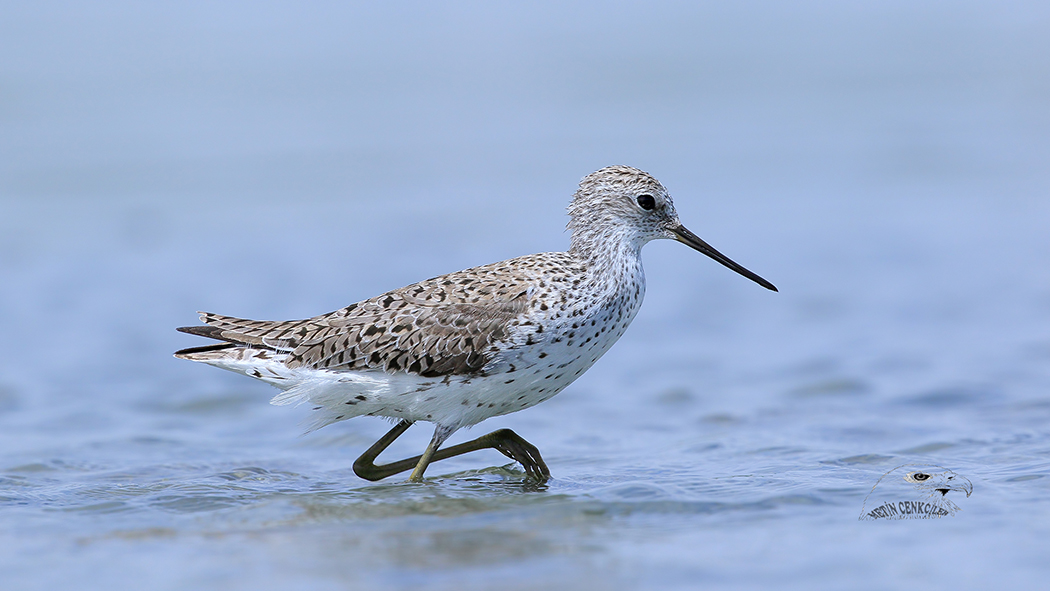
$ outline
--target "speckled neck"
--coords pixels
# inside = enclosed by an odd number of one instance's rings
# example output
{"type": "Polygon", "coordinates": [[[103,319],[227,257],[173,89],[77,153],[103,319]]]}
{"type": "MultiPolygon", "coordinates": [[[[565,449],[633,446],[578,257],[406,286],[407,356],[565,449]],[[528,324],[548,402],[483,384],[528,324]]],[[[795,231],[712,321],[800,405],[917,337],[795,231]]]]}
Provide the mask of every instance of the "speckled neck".
{"type": "Polygon", "coordinates": [[[633,291],[636,285],[644,291],[645,278],[641,260],[641,249],[648,240],[631,231],[631,227],[612,223],[604,224],[598,223],[574,228],[569,253],[584,262],[589,274],[595,282],[606,285],[609,291],[609,296],[629,290],[633,291]]]}

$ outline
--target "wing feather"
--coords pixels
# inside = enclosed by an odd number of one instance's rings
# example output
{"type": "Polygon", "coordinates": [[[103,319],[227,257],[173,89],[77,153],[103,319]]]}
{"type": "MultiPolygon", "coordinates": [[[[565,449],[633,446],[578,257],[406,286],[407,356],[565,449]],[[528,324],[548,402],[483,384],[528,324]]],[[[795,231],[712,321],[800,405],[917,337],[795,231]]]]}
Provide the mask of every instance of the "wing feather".
{"type": "Polygon", "coordinates": [[[190,327],[184,331],[250,347],[262,347],[288,353],[285,364],[291,368],[304,367],[319,369],[346,370],[374,369],[393,373],[403,371],[427,377],[479,373],[505,343],[512,339],[512,326],[519,321],[529,304],[531,289],[536,281],[526,276],[511,276],[504,271],[508,261],[442,276],[404,287],[317,317],[292,321],[258,321],[202,312],[200,318],[207,327],[190,327]]]}

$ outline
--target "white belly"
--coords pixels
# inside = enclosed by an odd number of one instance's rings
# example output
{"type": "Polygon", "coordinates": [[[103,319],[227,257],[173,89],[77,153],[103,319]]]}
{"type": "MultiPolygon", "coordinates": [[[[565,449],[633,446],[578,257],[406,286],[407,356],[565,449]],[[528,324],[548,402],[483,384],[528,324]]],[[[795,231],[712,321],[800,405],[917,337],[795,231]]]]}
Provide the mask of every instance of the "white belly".
{"type": "Polygon", "coordinates": [[[300,368],[290,369],[283,362],[286,355],[262,349],[240,349],[198,354],[194,359],[270,383],[284,391],[271,400],[272,404],[280,405],[309,403],[318,413],[309,430],[358,416],[379,416],[412,421],[426,421],[454,428],[474,425],[488,418],[525,409],[553,397],[585,372],[622,336],[641,303],[640,293],[636,292],[627,305],[596,308],[591,314],[537,319],[531,326],[544,326],[544,330],[531,333],[524,341],[504,349],[477,375],[451,375],[432,379],[402,372],[392,374],[377,370],[345,371],[300,368]]]}

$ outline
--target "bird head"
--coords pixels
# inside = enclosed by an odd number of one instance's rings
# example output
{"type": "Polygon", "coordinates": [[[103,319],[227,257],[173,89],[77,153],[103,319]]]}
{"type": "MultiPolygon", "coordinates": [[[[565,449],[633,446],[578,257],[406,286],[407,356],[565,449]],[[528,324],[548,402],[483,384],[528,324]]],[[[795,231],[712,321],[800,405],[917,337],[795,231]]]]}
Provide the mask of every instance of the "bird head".
{"type": "Polygon", "coordinates": [[[566,228],[573,234],[570,250],[582,254],[599,249],[606,244],[626,244],[637,250],[650,241],[656,239],[671,239],[685,244],[772,291],[777,291],[775,286],[722,254],[686,228],[680,221],[671,196],[659,181],[644,171],[629,166],[609,166],[584,177],[568,208],[570,220],[566,228]]]}

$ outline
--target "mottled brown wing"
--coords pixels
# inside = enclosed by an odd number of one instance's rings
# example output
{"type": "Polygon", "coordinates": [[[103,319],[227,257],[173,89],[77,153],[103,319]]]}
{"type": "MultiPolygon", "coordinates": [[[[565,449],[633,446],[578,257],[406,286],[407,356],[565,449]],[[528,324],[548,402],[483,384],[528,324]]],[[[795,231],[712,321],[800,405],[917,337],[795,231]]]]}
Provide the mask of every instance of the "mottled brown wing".
{"type": "Polygon", "coordinates": [[[391,292],[318,317],[305,320],[279,322],[255,321],[204,313],[200,319],[210,327],[208,337],[288,352],[287,366],[337,370],[376,369],[392,372],[404,371],[427,377],[478,373],[498,350],[498,344],[508,338],[508,326],[525,310],[527,303],[527,285],[504,281],[494,285],[474,275],[457,279],[452,276],[441,277],[391,292]]]}

